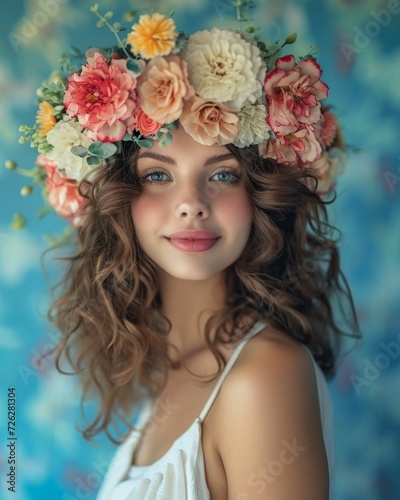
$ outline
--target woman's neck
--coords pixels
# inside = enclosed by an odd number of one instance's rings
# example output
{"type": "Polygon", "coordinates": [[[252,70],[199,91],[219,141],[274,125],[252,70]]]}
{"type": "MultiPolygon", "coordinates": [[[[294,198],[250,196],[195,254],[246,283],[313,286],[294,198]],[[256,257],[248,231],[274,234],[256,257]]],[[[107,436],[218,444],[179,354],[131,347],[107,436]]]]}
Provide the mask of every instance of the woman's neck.
{"type": "MultiPolygon", "coordinates": [[[[161,311],[169,320],[172,326],[168,337],[170,341],[179,351],[183,358],[206,346],[205,333],[205,326],[208,319],[218,310],[224,306],[226,298],[225,273],[220,273],[207,280],[200,280],[192,281],[175,278],[160,270],[159,278],[161,301],[161,311]]],[[[170,355],[175,359],[178,354],[173,350],[170,355]]]]}

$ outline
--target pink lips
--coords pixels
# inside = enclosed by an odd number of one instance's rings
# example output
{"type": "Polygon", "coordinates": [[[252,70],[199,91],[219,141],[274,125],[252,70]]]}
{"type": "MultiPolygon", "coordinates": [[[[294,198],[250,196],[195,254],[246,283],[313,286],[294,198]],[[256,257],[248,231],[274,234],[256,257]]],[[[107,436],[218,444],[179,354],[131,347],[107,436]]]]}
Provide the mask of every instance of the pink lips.
{"type": "Polygon", "coordinates": [[[212,232],[208,231],[203,231],[188,230],[184,231],[180,231],[172,234],[167,237],[171,244],[177,248],[184,251],[191,252],[202,252],[207,250],[214,246],[219,238],[219,236],[212,232]]]}

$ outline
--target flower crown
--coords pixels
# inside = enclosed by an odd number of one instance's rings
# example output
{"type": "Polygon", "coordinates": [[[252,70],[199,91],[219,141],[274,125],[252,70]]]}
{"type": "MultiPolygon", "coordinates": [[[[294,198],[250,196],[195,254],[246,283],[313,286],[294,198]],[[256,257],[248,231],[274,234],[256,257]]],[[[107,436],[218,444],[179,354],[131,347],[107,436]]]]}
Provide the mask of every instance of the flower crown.
{"type": "MultiPolygon", "coordinates": [[[[250,26],[244,31],[213,28],[188,35],[177,31],[173,19],[159,13],[141,15],[123,40],[119,34],[126,30],[119,22],[109,23],[114,13],[108,12],[103,16],[96,5],[90,9],[98,18],[97,27],[108,26],[115,35],[118,43],[109,49],[90,48],[84,55],[74,48],[72,55],[62,57],[60,71],[55,72],[38,90],[36,125],[19,127],[23,134],[19,142],[29,142],[39,153],[35,168],[29,171],[21,169],[14,162],[8,161],[5,166],[33,178],[33,184],[22,189],[21,194],[29,194],[35,184],[41,184],[47,205],[41,215],[53,209],[77,228],[81,223],[81,211],[86,201],[78,192],[79,183],[84,179],[90,182],[95,167],[121,151],[123,141],[132,141],[144,148],[151,147],[155,140],[161,147],[172,143],[172,131],[180,125],[198,142],[205,145],[232,143],[240,148],[257,144],[260,155],[290,165],[311,169],[318,180],[318,194],[324,194],[332,188],[336,174],[343,168],[344,146],[337,119],[327,106],[320,104],[328,95],[328,86],[320,80],[322,72],[313,54],[309,53],[297,61],[293,55],[281,55],[283,47],[296,41],[296,33],[289,35],[282,45],[260,40],[255,28],[250,26]],[[76,66],[71,61],[76,58],[83,59],[84,65],[76,66]]],[[[16,213],[14,227],[23,225],[22,215],[16,213]]]]}

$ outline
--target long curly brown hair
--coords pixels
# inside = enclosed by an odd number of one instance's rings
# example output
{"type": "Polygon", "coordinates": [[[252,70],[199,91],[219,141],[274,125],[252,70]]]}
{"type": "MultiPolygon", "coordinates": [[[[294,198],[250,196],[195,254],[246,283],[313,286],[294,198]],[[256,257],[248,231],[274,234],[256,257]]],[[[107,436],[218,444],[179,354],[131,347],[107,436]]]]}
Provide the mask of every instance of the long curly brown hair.
{"type": "MultiPolygon", "coordinates": [[[[132,429],[131,414],[148,397],[156,397],[165,386],[167,370],[181,366],[170,358],[168,332],[172,324],[160,311],[160,297],[154,264],[141,249],[136,238],[130,210],[131,202],[141,195],[141,184],[136,172],[136,160],[139,149],[134,143],[124,143],[123,150],[113,161],[99,167],[89,189],[81,187],[82,194],[88,198],[82,225],[75,232],[72,253],[56,259],[66,262],[65,274],[62,280],[52,288],[53,300],[48,312],[48,318],[62,335],[56,350],[56,368],[62,373],[61,360],[64,354],[74,374],[78,374],[83,385],[82,404],[94,397],[98,405],[96,415],[82,432],[88,440],[103,431],[115,443],[122,442],[111,434],[109,427],[121,422],[132,429]]],[[[226,270],[226,282],[229,292],[226,305],[208,320],[205,330],[206,342],[218,361],[219,371],[210,379],[215,380],[226,363],[216,344],[239,340],[257,320],[266,320],[274,328],[308,346],[327,378],[333,377],[344,336],[359,338],[359,327],[350,289],[340,267],[338,245],[340,234],[328,221],[327,206],[334,198],[324,202],[315,191],[316,181],[310,173],[261,158],[256,145],[241,149],[227,145],[242,166],[244,183],[253,208],[253,221],[249,240],[240,258],[226,270]]]]}

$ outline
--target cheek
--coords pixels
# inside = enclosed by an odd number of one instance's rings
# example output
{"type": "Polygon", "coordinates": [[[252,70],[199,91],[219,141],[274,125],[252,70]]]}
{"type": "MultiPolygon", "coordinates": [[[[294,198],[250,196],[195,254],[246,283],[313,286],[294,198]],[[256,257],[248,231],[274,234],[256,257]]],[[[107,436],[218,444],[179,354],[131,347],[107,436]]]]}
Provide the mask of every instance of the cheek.
{"type": "Polygon", "coordinates": [[[151,227],[151,225],[158,221],[162,215],[166,211],[164,206],[164,210],[160,210],[160,200],[157,201],[157,198],[149,197],[145,197],[141,196],[139,199],[132,202],[131,207],[131,212],[133,224],[135,228],[138,232],[145,230],[151,227]]]}
{"type": "Polygon", "coordinates": [[[142,238],[146,233],[152,226],[157,219],[154,203],[151,203],[148,199],[139,198],[139,200],[134,201],[131,205],[131,213],[133,225],[135,229],[136,234],[140,242],[142,242],[142,238]]]}
{"type": "Polygon", "coordinates": [[[246,192],[241,193],[237,193],[227,203],[223,203],[219,212],[224,219],[225,223],[229,223],[230,227],[245,230],[250,228],[252,223],[252,208],[246,192]]]}

